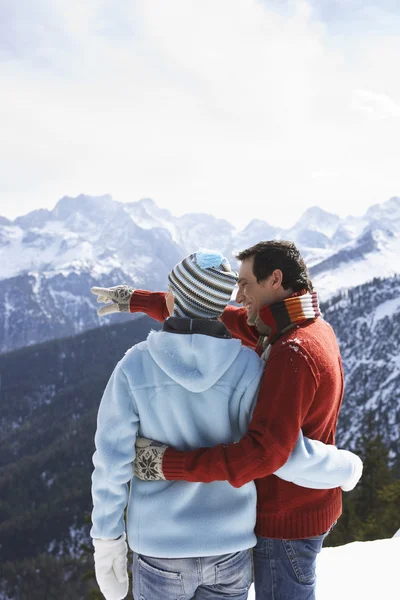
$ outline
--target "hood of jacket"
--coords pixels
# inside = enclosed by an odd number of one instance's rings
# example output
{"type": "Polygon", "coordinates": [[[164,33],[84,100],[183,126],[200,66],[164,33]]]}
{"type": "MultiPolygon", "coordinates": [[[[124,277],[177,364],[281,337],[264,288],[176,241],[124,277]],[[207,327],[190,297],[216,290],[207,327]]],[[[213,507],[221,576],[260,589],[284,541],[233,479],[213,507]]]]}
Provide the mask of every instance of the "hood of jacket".
{"type": "MultiPolygon", "coordinates": [[[[150,332],[147,341],[148,352],[159,367],[166,375],[189,391],[199,393],[207,390],[214,386],[230,367],[237,357],[241,349],[242,345],[240,341],[227,336],[215,336],[211,333],[190,333],[190,329],[178,327],[175,331],[171,330],[176,328],[167,327],[168,330],[150,332]]],[[[180,321],[191,321],[188,319],[181,319],[180,321]]],[[[223,325],[218,323],[217,328],[223,325]]]]}

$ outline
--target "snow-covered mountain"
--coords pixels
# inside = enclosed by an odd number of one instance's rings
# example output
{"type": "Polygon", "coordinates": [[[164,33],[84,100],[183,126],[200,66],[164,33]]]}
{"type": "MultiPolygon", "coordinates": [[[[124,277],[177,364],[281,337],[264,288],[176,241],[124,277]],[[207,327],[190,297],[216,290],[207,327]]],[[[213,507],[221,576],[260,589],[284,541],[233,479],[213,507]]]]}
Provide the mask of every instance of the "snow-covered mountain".
{"type": "Polygon", "coordinates": [[[165,288],[168,271],[182,256],[200,247],[218,248],[228,256],[263,239],[292,239],[300,248],[310,268],[314,283],[322,298],[327,298],[339,290],[361,284],[377,276],[386,277],[400,271],[400,197],[370,208],[363,217],[342,219],[317,207],[308,209],[293,228],[286,230],[276,228],[259,219],[251,220],[244,230],[238,231],[228,221],[205,214],[191,214],[175,217],[167,210],[161,209],[149,198],[125,204],[114,201],[109,195],[97,197],[81,195],[75,198],[63,197],[52,211],[40,209],[11,221],[0,217],[0,352],[53,338],[76,333],[108,322],[107,317],[100,322],[96,314],[94,300],[89,291],[91,285],[112,285],[124,281],[134,286],[151,289],[165,288]]]}
{"type": "Polygon", "coordinates": [[[368,420],[373,419],[374,432],[379,432],[383,439],[392,459],[399,460],[400,418],[400,275],[391,278],[375,280],[343,292],[322,305],[323,316],[332,326],[339,341],[345,374],[345,397],[338,422],[337,439],[340,446],[354,450],[360,433],[368,430],[368,420]]]}
{"type": "Polygon", "coordinates": [[[364,216],[358,219],[350,217],[340,224],[332,239],[336,246],[335,251],[330,253],[322,260],[311,268],[313,279],[325,298],[339,289],[344,289],[361,284],[375,277],[387,277],[400,272],[400,197],[394,197],[385,203],[371,207],[364,216]],[[340,240],[348,240],[343,245],[340,240]]]}

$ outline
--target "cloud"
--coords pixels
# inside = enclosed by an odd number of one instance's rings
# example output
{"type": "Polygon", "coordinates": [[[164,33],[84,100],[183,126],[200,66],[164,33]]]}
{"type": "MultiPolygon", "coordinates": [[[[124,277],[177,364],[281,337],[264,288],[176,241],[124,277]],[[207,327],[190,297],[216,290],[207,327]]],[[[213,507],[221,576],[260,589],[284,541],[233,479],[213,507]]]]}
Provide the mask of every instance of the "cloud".
{"type": "Polygon", "coordinates": [[[134,200],[146,195],[176,213],[204,210],[242,224],[254,216],[284,225],[312,203],[340,212],[349,211],[349,199],[360,199],[360,208],[400,192],[395,128],[399,125],[396,112],[400,98],[400,85],[395,76],[400,39],[367,35],[362,42],[330,35],[328,21],[317,12],[313,3],[302,1],[286,3],[247,0],[138,0],[133,3],[105,0],[88,1],[73,10],[66,0],[38,0],[34,3],[4,1],[0,10],[0,33],[8,31],[7,41],[0,48],[0,75],[4,92],[0,98],[0,124],[3,142],[0,148],[0,197],[10,204],[0,211],[11,216],[39,206],[51,207],[62,194],[110,192],[118,200],[134,200]],[[328,181],[317,173],[341,173],[328,181]],[[365,118],[376,113],[386,118],[365,118]]]}

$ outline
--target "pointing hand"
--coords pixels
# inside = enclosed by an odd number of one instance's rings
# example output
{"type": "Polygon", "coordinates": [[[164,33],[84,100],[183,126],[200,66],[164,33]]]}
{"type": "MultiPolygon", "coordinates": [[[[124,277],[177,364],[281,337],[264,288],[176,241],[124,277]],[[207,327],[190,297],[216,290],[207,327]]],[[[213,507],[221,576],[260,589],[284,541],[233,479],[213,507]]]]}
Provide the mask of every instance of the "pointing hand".
{"type": "Polygon", "coordinates": [[[94,287],[91,288],[91,292],[97,296],[97,302],[107,304],[99,309],[96,313],[100,316],[111,314],[117,312],[130,312],[130,302],[134,289],[127,285],[118,285],[110,288],[94,287]]]}

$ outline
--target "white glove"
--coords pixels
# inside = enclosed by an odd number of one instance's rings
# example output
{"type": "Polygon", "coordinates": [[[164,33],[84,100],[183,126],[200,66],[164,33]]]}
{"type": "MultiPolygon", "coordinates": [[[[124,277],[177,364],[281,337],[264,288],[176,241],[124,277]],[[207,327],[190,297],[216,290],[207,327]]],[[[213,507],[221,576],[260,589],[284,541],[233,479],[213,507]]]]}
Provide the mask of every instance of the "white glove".
{"type": "Polygon", "coordinates": [[[134,475],[140,479],[148,481],[165,480],[162,469],[162,461],[167,445],[145,438],[138,437],[135,444],[136,450],[136,455],[134,463],[134,475]]]}
{"type": "Polygon", "coordinates": [[[353,490],[359,481],[361,477],[363,470],[363,463],[361,459],[355,454],[343,449],[341,449],[338,451],[348,458],[352,465],[352,472],[349,478],[345,483],[341,485],[341,489],[346,492],[353,490]]]}
{"type": "Polygon", "coordinates": [[[91,287],[91,292],[97,296],[97,301],[100,303],[112,302],[97,310],[97,315],[102,316],[117,312],[130,312],[130,302],[134,289],[127,285],[120,285],[108,288],[96,287],[91,287]]]}
{"type": "Polygon", "coordinates": [[[116,540],[109,540],[93,539],[93,544],[95,549],[94,556],[96,580],[102,593],[107,600],[121,600],[126,598],[128,592],[129,584],[127,568],[127,550],[126,537],[125,532],[121,537],[116,540]]]}

